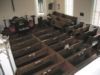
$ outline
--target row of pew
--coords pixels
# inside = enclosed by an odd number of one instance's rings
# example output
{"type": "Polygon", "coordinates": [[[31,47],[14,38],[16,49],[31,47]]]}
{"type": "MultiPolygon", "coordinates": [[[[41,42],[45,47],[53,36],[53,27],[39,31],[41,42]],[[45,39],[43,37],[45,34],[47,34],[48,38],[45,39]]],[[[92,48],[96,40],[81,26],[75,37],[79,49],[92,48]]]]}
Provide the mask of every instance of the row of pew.
{"type": "Polygon", "coordinates": [[[34,35],[28,35],[26,36],[20,36],[16,38],[18,39],[13,38],[15,39],[10,39],[11,41],[10,40],[12,50],[15,60],[16,65],[18,68],[18,75],[48,75],[46,74],[51,75],[57,75],[61,74],[65,75],[70,73],[76,68],[73,65],[68,62],[65,61],[59,54],[55,53],[52,49],[47,46],[43,44],[36,38],[35,37],[34,35]],[[16,44],[15,42],[16,40],[16,44]]]}
{"type": "MultiPolygon", "coordinates": [[[[89,58],[100,51],[100,43],[96,44],[95,41],[97,42],[99,37],[100,36],[96,36],[97,28],[91,31],[89,31],[89,29],[90,25],[88,25],[84,26],[83,23],[78,24],[74,23],[63,27],[64,28],[59,28],[51,23],[52,22],[49,17],[49,21],[51,24],[51,26],[46,27],[42,27],[42,28],[38,26],[33,30],[24,34],[17,34],[11,35],[9,40],[10,40],[11,47],[12,51],[15,61],[16,65],[18,69],[16,75],[74,75],[74,74],[78,69],[78,65],[83,64],[81,63],[85,61],[89,58]],[[64,29],[64,32],[61,31],[64,29]]],[[[58,16],[60,19],[61,17],[61,22],[67,18],[69,19],[71,18],[63,14],[57,13],[54,12],[54,13],[50,15],[52,18],[53,19],[58,16]]],[[[75,23],[77,19],[75,17],[74,20],[71,16],[72,21],[71,22],[75,21],[75,23]]],[[[63,21],[65,22],[67,21],[63,21]]]]}

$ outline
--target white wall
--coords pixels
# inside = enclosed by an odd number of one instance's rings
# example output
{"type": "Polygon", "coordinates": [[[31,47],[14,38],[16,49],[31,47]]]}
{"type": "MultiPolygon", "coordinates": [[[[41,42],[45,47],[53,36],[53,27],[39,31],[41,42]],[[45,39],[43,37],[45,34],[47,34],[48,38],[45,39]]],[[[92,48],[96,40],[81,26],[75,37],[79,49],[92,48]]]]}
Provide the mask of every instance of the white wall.
{"type": "Polygon", "coordinates": [[[80,19],[78,20],[86,23],[89,23],[90,25],[92,17],[93,4],[93,0],[74,0],[74,16],[78,17],[80,19]],[[83,12],[84,13],[84,17],[80,16],[80,12],[83,12]]]}
{"type": "MultiPolygon", "coordinates": [[[[18,16],[31,15],[37,15],[37,12],[35,0],[14,0],[15,8],[16,8],[15,12],[12,11],[11,4],[11,0],[0,0],[0,27],[1,29],[0,30],[2,30],[4,26],[2,20],[4,19],[8,19],[14,16],[18,16]]],[[[82,21],[86,23],[91,23],[92,12],[93,4],[93,0],[74,0],[74,16],[78,17],[80,21],[82,21]],[[80,17],[80,12],[83,12],[85,14],[84,17],[80,17]]],[[[43,0],[47,3],[46,4],[45,12],[46,14],[53,11],[49,10],[48,9],[48,4],[52,2],[57,2],[54,4],[60,4],[60,9],[55,8],[57,12],[58,11],[62,13],[65,13],[65,2],[64,4],[65,0],[43,0]]]]}
{"type": "Polygon", "coordinates": [[[35,2],[34,1],[36,0],[14,0],[15,8],[16,9],[15,12],[13,12],[11,4],[11,0],[0,0],[0,31],[3,30],[4,26],[3,19],[9,19],[13,17],[14,16],[20,16],[31,15],[35,15],[36,13],[36,9],[35,2]]]}
{"type": "Polygon", "coordinates": [[[56,8],[55,7],[56,11],[63,13],[65,13],[65,0],[55,0],[56,4],[56,8]],[[60,9],[57,5],[59,4],[60,4],[60,9]]]}
{"type": "MultiPolygon", "coordinates": [[[[74,0],[74,12],[73,10],[74,14],[72,15],[78,17],[78,20],[86,23],[87,24],[91,24],[92,17],[93,5],[94,0],[74,0]],[[83,12],[84,13],[84,17],[82,17],[80,16],[80,12],[83,12]]],[[[55,8],[56,10],[57,11],[63,13],[65,13],[65,2],[67,1],[63,0],[52,0],[52,2],[57,2],[54,4],[60,4],[60,9],[55,8]]]]}
{"type": "Polygon", "coordinates": [[[35,5],[34,1],[36,0],[14,0],[15,10],[15,12],[12,11],[12,9],[11,0],[0,0],[0,18],[7,18],[15,16],[14,15],[18,16],[31,15],[35,14],[36,12],[35,5]]]}
{"type": "Polygon", "coordinates": [[[14,0],[15,8],[15,15],[20,16],[27,15],[31,15],[35,14],[35,7],[34,0],[14,0]]]}
{"type": "MultiPolygon", "coordinates": [[[[12,11],[12,9],[11,0],[0,0],[0,31],[3,30],[4,26],[4,24],[2,20],[5,19],[9,19],[13,17],[14,16],[18,16],[31,15],[36,15],[37,17],[37,11],[36,4],[36,0],[14,0],[15,10],[15,12],[12,11]]],[[[45,2],[46,8],[43,8],[46,10],[44,11],[46,15],[49,11],[48,8],[48,4],[52,1],[54,0],[44,0],[45,2]]]]}
{"type": "Polygon", "coordinates": [[[13,16],[11,7],[11,3],[10,0],[0,0],[0,19],[4,19],[8,17],[13,16]]]}
{"type": "Polygon", "coordinates": [[[8,19],[9,16],[9,18],[13,16],[11,7],[11,3],[10,0],[0,0],[0,30],[2,30],[4,26],[3,21],[1,20],[6,19],[8,19]]]}

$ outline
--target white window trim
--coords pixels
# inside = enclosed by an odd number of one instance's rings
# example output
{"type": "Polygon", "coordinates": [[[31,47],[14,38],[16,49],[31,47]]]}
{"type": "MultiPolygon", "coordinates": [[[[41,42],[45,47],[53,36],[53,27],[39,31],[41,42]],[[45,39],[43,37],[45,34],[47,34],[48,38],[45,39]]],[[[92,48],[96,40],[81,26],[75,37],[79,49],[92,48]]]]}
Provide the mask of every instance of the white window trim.
{"type": "MultiPolygon", "coordinates": [[[[93,6],[94,4],[93,9],[93,14],[92,19],[92,23],[94,26],[95,15],[96,9],[97,5],[96,7],[97,1],[98,0],[94,0],[94,2],[93,6]]],[[[97,26],[96,24],[95,26],[97,26]]]]}

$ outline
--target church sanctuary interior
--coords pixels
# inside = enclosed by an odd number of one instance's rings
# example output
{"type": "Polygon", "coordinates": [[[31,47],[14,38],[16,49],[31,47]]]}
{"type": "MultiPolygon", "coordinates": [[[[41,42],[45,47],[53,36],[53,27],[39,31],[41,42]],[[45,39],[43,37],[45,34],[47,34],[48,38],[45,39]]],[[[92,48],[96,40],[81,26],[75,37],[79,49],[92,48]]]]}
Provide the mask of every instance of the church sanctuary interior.
{"type": "Polygon", "coordinates": [[[100,75],[100,0],[0,0],[0,75],[100,75]]]}

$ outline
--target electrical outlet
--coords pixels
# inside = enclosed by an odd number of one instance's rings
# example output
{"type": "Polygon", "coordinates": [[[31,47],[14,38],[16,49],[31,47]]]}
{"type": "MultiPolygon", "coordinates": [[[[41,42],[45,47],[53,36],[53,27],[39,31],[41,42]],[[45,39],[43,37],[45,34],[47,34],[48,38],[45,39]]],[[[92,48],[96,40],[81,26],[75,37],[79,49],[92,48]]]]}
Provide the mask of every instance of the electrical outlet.
{"type": "Polygon", "coordinates": [[[84,13],[82,12],[80,12],[80,16],[84,16],[84,13]]]}

